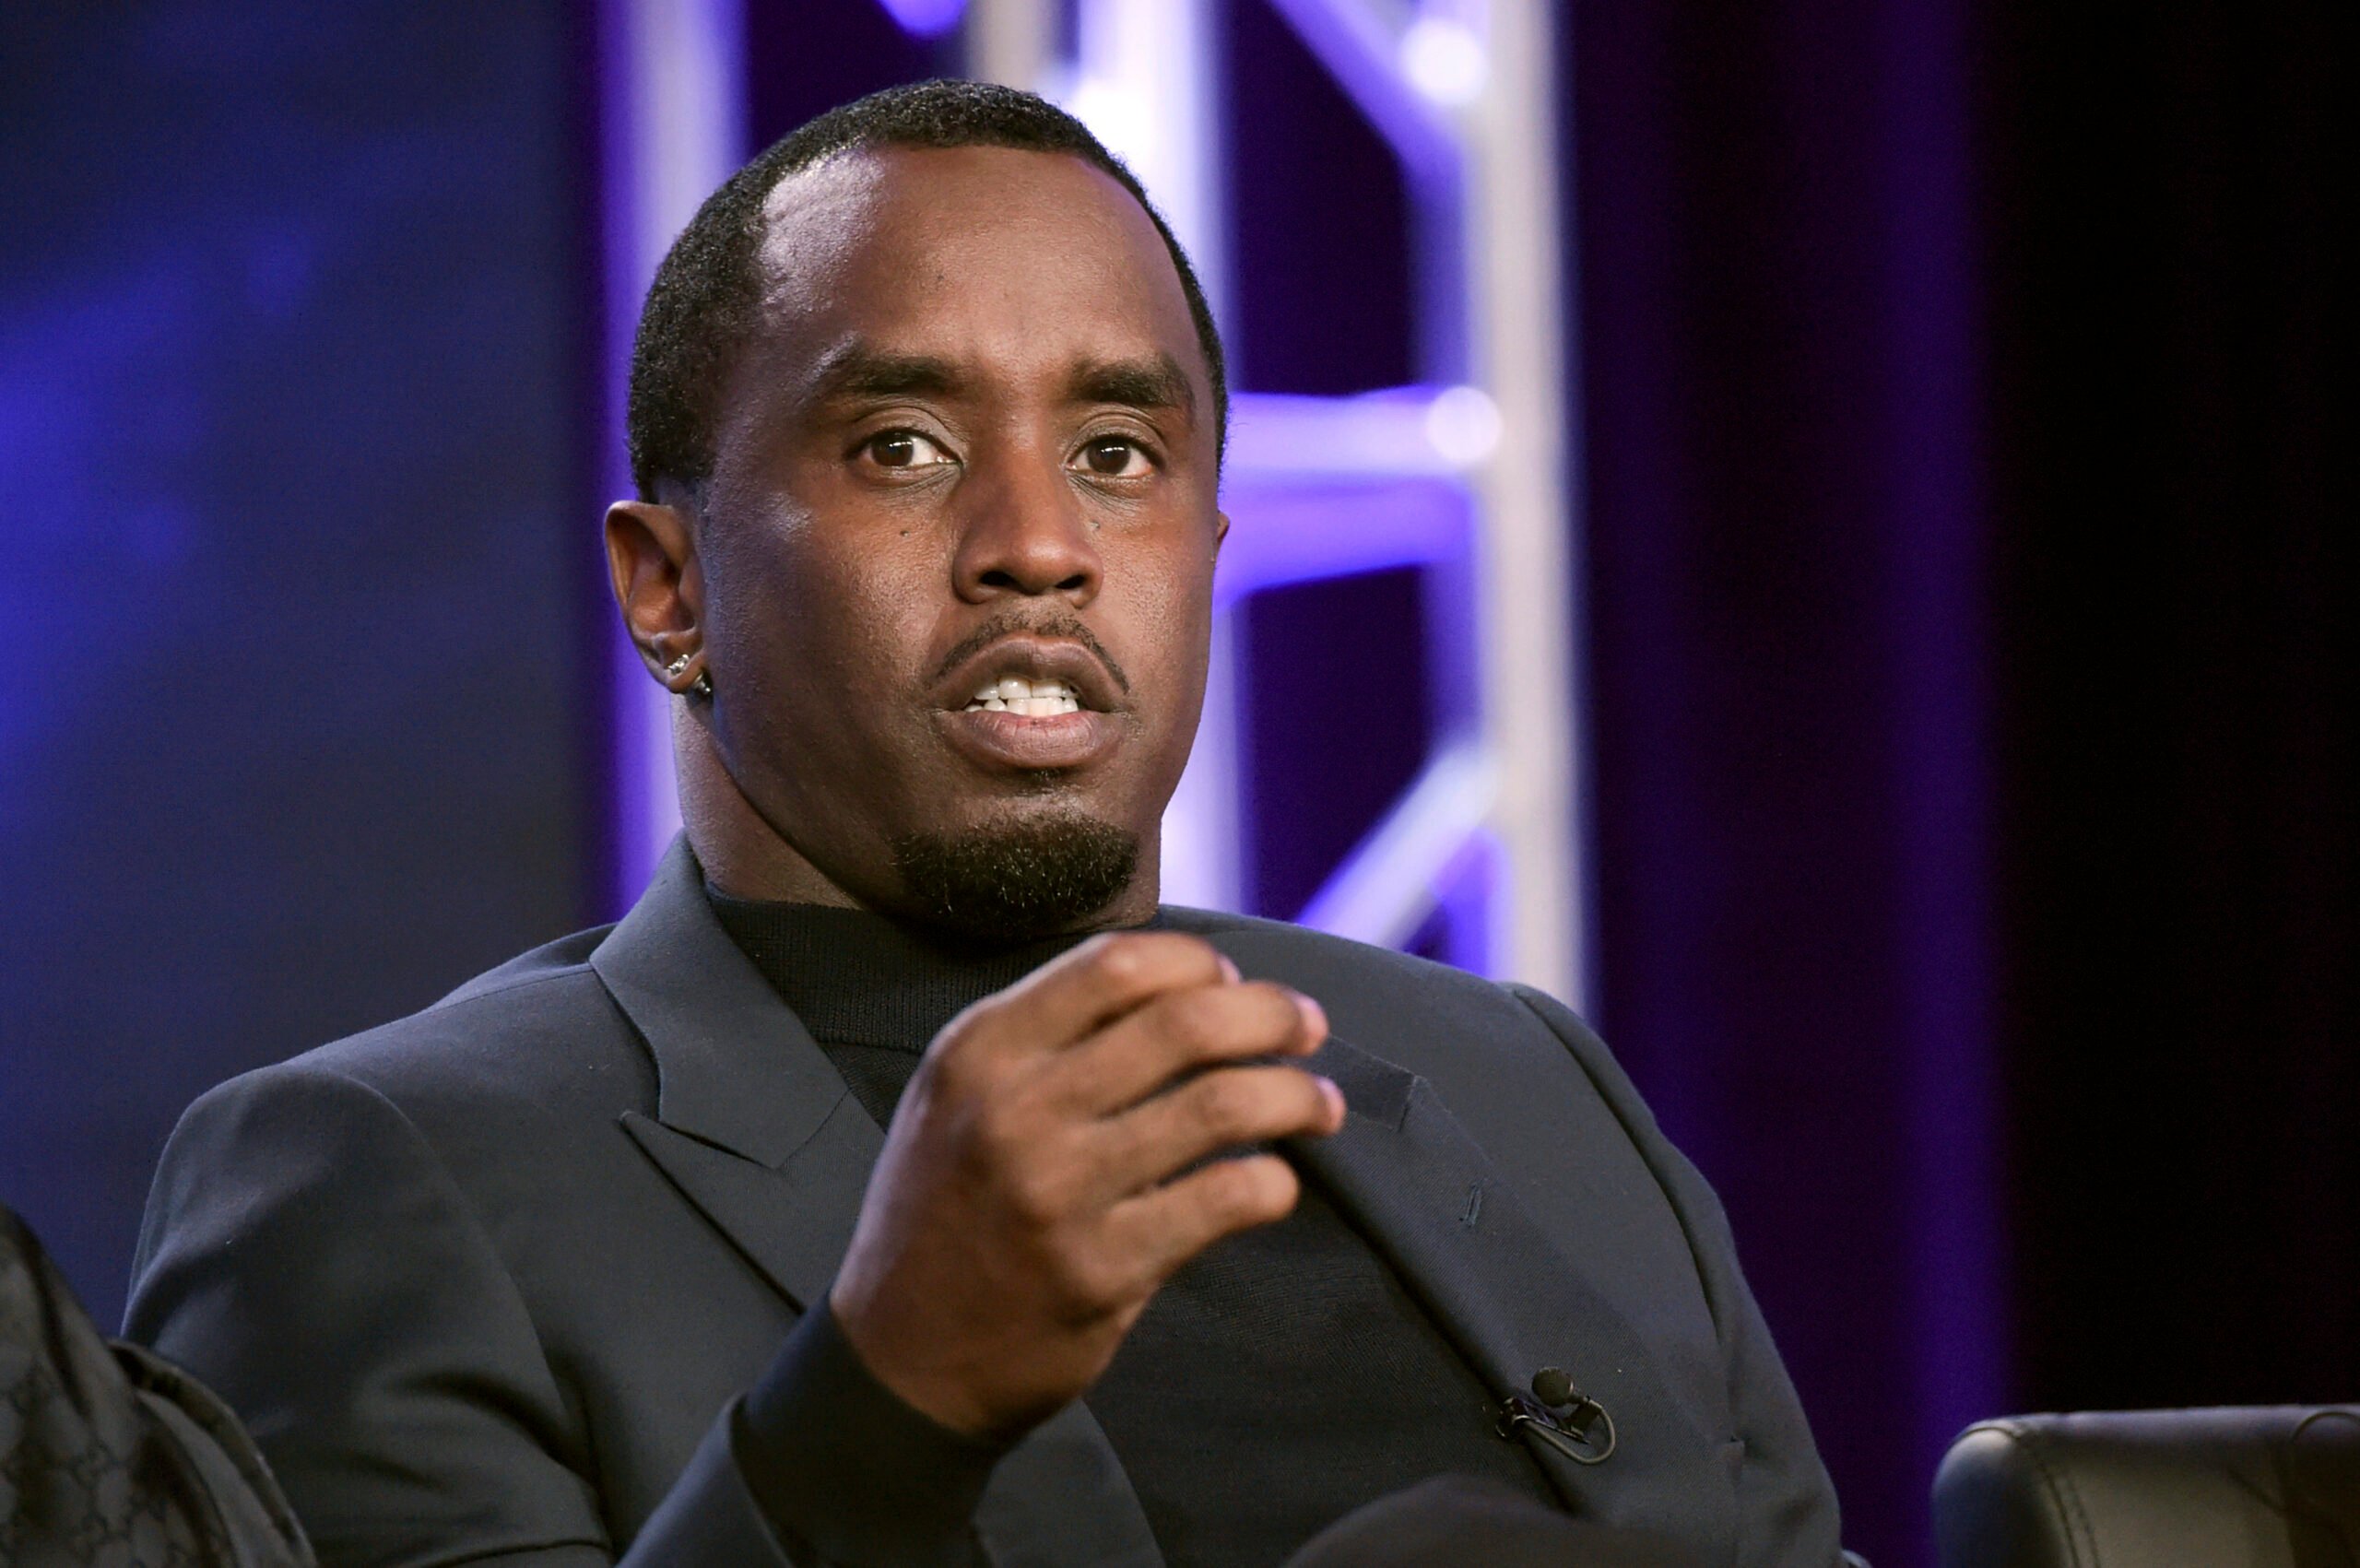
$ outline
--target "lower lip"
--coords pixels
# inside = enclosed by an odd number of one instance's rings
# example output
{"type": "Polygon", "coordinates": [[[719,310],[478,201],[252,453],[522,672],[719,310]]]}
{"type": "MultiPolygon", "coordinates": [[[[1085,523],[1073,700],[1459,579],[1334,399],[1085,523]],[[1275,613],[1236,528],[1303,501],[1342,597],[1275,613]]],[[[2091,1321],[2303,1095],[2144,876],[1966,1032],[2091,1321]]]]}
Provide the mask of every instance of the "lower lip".
{"type": "Polygon", "coordinates": [[[941,713],[954,745],[975,760],[990,766],[1027,771],[1076,768],[1094,760],[1113,745],[1118,730],[1110,715],[1085,710],[1038,718],[1002,711],[969,710],[941,713]]]}

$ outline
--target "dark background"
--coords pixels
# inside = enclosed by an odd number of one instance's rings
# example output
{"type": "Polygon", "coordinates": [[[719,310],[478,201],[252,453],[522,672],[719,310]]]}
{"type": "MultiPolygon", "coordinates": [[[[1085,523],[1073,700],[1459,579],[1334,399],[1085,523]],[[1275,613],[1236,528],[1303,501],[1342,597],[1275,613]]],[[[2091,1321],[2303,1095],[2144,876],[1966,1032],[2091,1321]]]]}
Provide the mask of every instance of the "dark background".
{"type": "MultiPolygon", "coordinates": [[[[2360,1397],[2355,903],[2352,512],[2328,442],[2351,346],[2331,331],[2327,231],[2350,174],[2326,149],[2352,79],[2325,4],[1583,0],[1560,15],[1578,402],[1601,1022],[1674,1135],[1718,1184],[1846,1500],[1850,1542],[1886,1567],[1923,1560],[1922,1489],[1949,1431],[1998,1409],[2360,1397]]],[[[0,1197],[27,1213],[103,1319],[117,1312],[148,1170],[178,1107],[217,1079],[411,1008],[518,948],[607,915],[598,566],[597,74],[579,5],[154,0],[105,7],[24,4],[0,17],[0,451],[11,656],[0,664],[0,1197]]],[[[1261,0],[1227,0],[1240,380],[1256,390],[1340,393],[1412,375],[1399,176],[1261,0]]],[[[1277,595],[1247,611],[1256,695],[1325,728],[1263,723],[1248,735],[1256,898],[1289,914],[1417,761],[1423,715],[1367,696],[1416,666],[1414,585],[1396,574],[1277,595]]],[[[863,0],[753,8],[749,135],[765,138],[844,96],[945,68],[863,0]]]]}
{"type": "Polygon", "coordinates": [[[27,1214],[104,1322],[117,1315],[148,1175],[179,1108],[220,1078],[426,1004],[469,973],[584,921],[600,818],[590,593],[598,571],[586,384],[595,388],[596,253],[586,247],[577,49],[562,6],[161,0],[136,5],[12,5],[0,18],[0,464],[8,657],[0,661],[0,1197],[27,1214]]]}
{"type": "Polygon", "coordinates": [[[1584,0],[1574,8],[1594,716],[1604,1026],[1671,1126],[1719,1184],[1868,1554],[1883,1562],[1914,1555],[1912,1507],[1945,1421],[1984,1410],[2349,1399],[2360,1385],[2355,918],[2354,520],[2328,430],[2351,360],[2330,335],[2328,227],[2349,171],[2329,166],[2330,101],[2350,102],[2349,60],[2322,5],[1826,4],[1726,7],[1658,0],[1584,0]],[[1958,1252],[1989,1248],[1985,1289],[1925,1299],[1958,1252]]]}

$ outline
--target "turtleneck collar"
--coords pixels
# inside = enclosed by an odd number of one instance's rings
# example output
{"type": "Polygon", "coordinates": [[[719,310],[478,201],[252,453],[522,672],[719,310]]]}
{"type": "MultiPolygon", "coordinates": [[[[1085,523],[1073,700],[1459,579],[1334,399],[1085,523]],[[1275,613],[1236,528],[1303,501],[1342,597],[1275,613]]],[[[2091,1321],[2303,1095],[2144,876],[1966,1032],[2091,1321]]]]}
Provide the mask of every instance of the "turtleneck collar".
{"type": "Polygon", "coordinates": [[[918,1054],[950,1020],[967,1006],[1010,984],[1083,939],[1079,936],[1058,937],[1011,947],[954,942],[866,911],[808,904],[738,900],[706,884],[706,896],[726,931],[820,1043],[884,1046],[918,1054]]]}

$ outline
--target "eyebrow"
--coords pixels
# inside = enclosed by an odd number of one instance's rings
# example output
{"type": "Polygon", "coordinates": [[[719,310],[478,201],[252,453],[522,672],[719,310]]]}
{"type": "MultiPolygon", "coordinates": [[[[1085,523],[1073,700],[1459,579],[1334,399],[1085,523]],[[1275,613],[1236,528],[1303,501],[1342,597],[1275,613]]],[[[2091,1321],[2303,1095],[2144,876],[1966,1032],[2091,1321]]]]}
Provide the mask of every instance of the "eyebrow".
{"type": "MultiPolygon", "coordinates": [[[[814,407],[840,400],[914,396],[952,397],[967,388],[967,380],[950,361],[937,357],[887,352],[856,340],[844,344],[827,357],[815,374],[808,402],[814,407]]],[[[1167,351],[1135,358],[1082,361],[1068,375],[1066,395],[1068,402],[1118,404],[1149,410],[1177,409],[1193,419],[1198,409],[1194,388],[1175,358],[1167,351]]]]}
{"type": "Polygon", "coordinates": [[[888,353],[856,341],[844,345],[826,358],[815,377],[808,401],[815,406],[840,399],[952,395],[961,389],[963,381],[950,361],[926,356],[888,353]]]}
{"type": "Polygon", "coordinates": [[[1121,404],[1143,409],[1177,409],[1193,419],[1197,410],[1194,389],[1178,362],[1168,351],[1150,356],[1115,360],[1084,362],[1075,368],[1069,379],[1068,394],[1069,401],[1121,404]]]}

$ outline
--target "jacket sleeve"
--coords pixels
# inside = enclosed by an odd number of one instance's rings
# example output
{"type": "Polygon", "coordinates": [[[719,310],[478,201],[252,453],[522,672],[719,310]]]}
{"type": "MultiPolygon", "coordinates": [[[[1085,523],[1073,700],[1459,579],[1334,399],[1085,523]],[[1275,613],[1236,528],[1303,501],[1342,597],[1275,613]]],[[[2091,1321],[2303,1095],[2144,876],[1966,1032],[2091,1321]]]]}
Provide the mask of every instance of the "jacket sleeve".
{"type": "Polygon", "coordinates": [[[1744,1448],[1738,1481],[1740,1568],[1783,1568],[1791,1564],[1835,1564],[1842,1561],[1839,1516],[1834,1489],[1765,1321],[1743,1277],[1726,1212],[1702,1173],[1667,1139],[1630,1080],[1600,1039],[1562,1003],[1527,986],[1511,986],[1512,991],[1565,1044],[1626,1130],[1671,1204],[1687,1237],[1718,1336],[1732,1414],[1744,1448]]]}
{"type": "MultiPolygon", "coordinates": [[[[426,1568],[492,1558],[555,1568],[797,1564],[810,1568],[869,1556],[863,1523],[879,1512],[855,1485],[796,1485],[795,1456],[829,1451],[820,1437],[919,1417],[903,1408],[860,1407],[866,1370],[815,1314],[796,1328],[763,1381],[762,1424],[749,1430],[741,1399],[725,1409],[655,1515],[628,1544],[610,1539],[584,1432],[542,1349],[527,1308],[482,1222],[426,1138],[385,1095],[328,1067],[301,1061],[252,1074],[208,1093],[184,1115],[163,1154],[143,1230],[126,1333],[205,1378],[249,1424],[327,1568],[426,1568]],[[760,1500],[748,1477],[789,1477],[760,1500]]],[[[991,1468],[987,1455],[965,1471],[939,1477],[966,1510],[939,1508],[896,1521],[896,1562],[964,1561],[968,1515],[991,1468]]]]}

